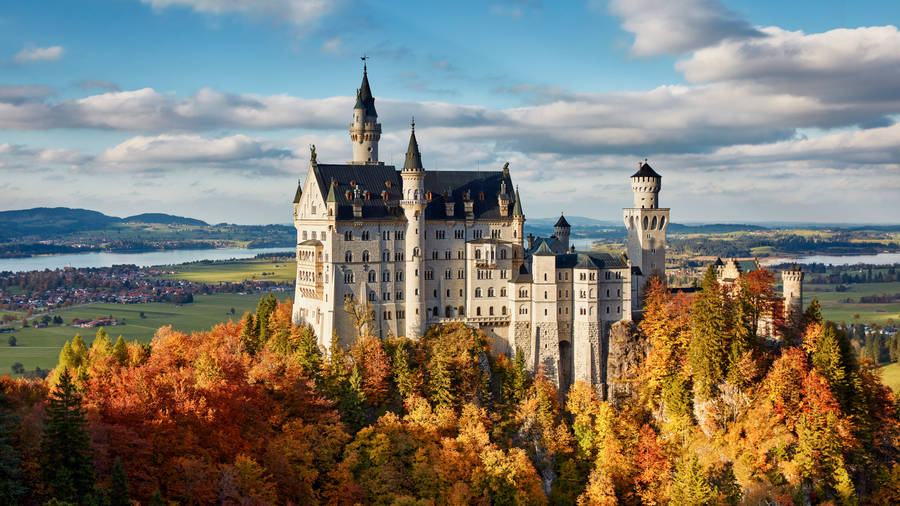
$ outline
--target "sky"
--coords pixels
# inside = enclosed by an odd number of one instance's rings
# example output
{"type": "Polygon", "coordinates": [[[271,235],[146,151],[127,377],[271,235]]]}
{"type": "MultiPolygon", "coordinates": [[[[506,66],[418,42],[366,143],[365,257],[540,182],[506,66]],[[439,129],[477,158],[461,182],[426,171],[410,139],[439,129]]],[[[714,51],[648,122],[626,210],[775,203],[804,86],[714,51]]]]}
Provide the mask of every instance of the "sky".
{"type": "Polygon", "coordinates": [[[295,185],[307,175],[310,144],[316,144],[319,163],[342,163],[352,158],[348,129],[364,54],[383,132],[379,148],[384,163],[403,161],[412,115],[426,170],[499,170],[506,161],[522,195],[526,217],[545,218],[564,213],[617,222],[631,202],[629,177],[645,158],[664,179],[659,204],[669,208],[674,222],[764,222],[899,223],[900,211],[900,2],[864,0],[590,0],[586,1],[494,0],[445,2],[338,0],[46,0],[6,2],[0,12],[0,210],[61,206],[87,208],[118,216],[161,211],[216,223],[290,223],[295,185]]]}

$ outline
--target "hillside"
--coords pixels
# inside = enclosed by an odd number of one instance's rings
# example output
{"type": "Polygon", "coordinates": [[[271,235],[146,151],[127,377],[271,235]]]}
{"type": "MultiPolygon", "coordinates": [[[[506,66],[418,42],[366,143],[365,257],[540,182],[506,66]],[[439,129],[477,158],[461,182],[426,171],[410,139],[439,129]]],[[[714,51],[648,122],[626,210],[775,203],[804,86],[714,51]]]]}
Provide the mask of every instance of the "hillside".
{"type": "Polygon", "coordinates": [[[163,213],[144,213],[128,217],[121,220],[122,222],[131,223],[161,224],[168,225],[206,226],[210,224],[198,219],[182,217],[163,213]]]}
{"type": "Polygon", "coordinates": [[[120,222],[120,218],[109,216],[96,211],[59,207],[51,208],[42,207],[30,209],[5,211],[0,212],[0,241],[4,242],[31,235],[37,235],[44,236],[54,234],[60,234],[105,228],[112,224],[120,222]]]}

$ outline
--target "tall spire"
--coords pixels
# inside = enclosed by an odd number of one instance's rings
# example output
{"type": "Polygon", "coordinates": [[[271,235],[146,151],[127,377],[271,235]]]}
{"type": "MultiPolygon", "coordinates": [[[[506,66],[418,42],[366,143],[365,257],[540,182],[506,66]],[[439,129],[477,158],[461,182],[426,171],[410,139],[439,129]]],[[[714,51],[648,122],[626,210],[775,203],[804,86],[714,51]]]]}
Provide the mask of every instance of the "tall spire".
{"type": "Polygon", "coordinates": [[[411,132],[410,139],[403,169],[404,171],[415,170],[419,171],[424,170],[421,159],[421,153],[420,153],[415,134],[415,122],[413,117],[411,124],[411,132]]]}
{"type": "Polygon", "coordinates": [[[524,216],[521,205],[521,200],[519,194],[519,189],[517,185],[515,192],[515,200],[512,214],[514,217],[519,216],[524,216]]]}
{"type": "Polygon", "coordinates": [[[366,108],[366,116],[377,116],[377,112],[374,105],[374,100],[375,100],[370,87],[367,75],[367,67],[365,61],[368,57],[364,57],[364,73],[361,85],[358,91],[357,102],[356,108],[366,108]]]}

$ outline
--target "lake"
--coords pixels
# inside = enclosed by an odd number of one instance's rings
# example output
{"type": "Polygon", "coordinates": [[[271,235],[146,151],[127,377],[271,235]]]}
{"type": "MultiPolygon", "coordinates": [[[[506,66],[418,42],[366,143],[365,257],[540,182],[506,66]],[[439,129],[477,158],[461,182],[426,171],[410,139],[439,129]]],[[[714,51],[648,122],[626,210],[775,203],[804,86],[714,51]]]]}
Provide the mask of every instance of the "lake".
{"type": "Polygon", "coordinates": [[[877,264],[879,265],[900,263],[900,253],[885,252],[872,255],[813,255],[791,259],[768,259],[759,261],[763,265],[771,265],[789,262],[799,264],[806,264],[819,263],[829,265],[877,264]]]}
{"type": "Polygon", "coordinates": [[[86,253],[40,256],[27,258],[0,258],[0,272],[5,271],[19,272],[48,269],[52,270],[67,267],[83,268],[104,267],[120,264],[131,264],[143,267],[158,265],[171,265],[204,260],[221,260],[251,258],[259,254],[276,253],[294,254],[293,249],[281,247],[282,248],[260,248],[256,249],[236,248],[155,251],[135,253],[109,252],[86,253]]]}

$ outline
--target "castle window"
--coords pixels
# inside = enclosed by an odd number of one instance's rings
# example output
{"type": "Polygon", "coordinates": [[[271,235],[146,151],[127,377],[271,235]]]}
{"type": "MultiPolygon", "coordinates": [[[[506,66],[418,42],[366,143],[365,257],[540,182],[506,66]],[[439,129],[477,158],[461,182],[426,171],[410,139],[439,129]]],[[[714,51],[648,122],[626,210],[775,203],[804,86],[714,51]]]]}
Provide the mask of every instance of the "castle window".
{"type": "Polygon", "coordinates": [[[415,247],[413,250],[413,257],[419,257],[420,255],[420,251],[418,247],[415,247]]]}
{"type": "Polygon", "coordinates": [[[660,218],[659,227],[661,230],[664,226],[665,222],[666,219],[665,216],[661,216],[660,218]]]}
{"type": "Polygon", "coordinates": [[[643,221],[643,228],[646,229],[648,228],[649,222],[649,218],[648,216],[644,216],[643,221]]]}
{"type": "Polygon", "coordinates": [[[519,309],[519,314],[525,315],[528,314],[528,309],[526,305],[521,305],[519,309]]]}
{"type": "Polygon", "coordinates": [[[346,295],[345,293],[344,300],[346,302],[352,302],[354,299],[353,293],[347,293],[346,295]]]}
{"type": "Polygon", "coordinates": [[[501,315],[505,316],[506,314],[507,316],[507,308],[505,305],[501,307],[501,315]]]}
{"type": "Polygon", "coordinates": [[[432,280],[433,278],[433,270],[429,269],[425,271],[425,279],[428,280],[432,280]]]}
{"type": "Polygon", "coordinates": [[[506,297],[507,296],[507,292],[506,288],[501,288],[500,292],[500,296],[502,297],[506,297]]]}
{"type": "Polygon", "coordinates": [[[348,251],[345,252],[345,262],[349,262],[348,263],[353,261],[352,256],[352,252],[348,250],[348,251]]]}
{"type": "Polygon", "coordinates": [[[446,250],[445,253],[444,257],[446,260],[450,260],[452,256],[452,252],[450,250],[446,250]]]}
{"type": "Polygon", "coordinates": [[[481,307],[476,307],[476,316],[481,316],[481,307]]]}
{"type": "Polygon", "coordinates": [[[479,287],[475,289],[474,297],[478,298],[482,297],[482,289],[479,287]]]}
{"type": "Polygon", "coordinates": [[[617,297],[620,297],[621,295],[621,289],[617,289],[617,297]]]}
{"type": "Polygon", "coordinates": [[[548,292],[546,291],[544,291],[544,298],[547,299],[548,299],[548,292]]]}
{"type": "Polygon", "coordinates": [[[446,306],[445,309],[445,317],[449,318],[452,317],[452,307],[450,306],[446,306]]]}
{"type": "Polygon", "coordinates": [[[374,291],[368,293],[368,300],[373,302],[376,301],[376,295],[374,291]]]}
{"type": "Polygon", "coordinates": [[[657,227],[657,218],[655,215],[652,220],[651,227],[649,228],[653,229],[656,229],[657,227]]]}
{"type": "Polygon", "coordinates": [[[544,273],[544,281],[547,281],[548,277],[547,273],[544,273]]]}
{"type": "Polygon", "coordinates": [[[606,296],[609,297],[610,295],[610,291],[608,288],[606,291],[606,296]]]}
{"type": "Polygon", "coordinates": [[[311,214],[315,215],[316,213],[316,207],[317,206],[313,205],[311,207],[311,214]]]}
{"type": "Polygon", "coordinates": [[[458,309],[458,313],[456,313],[460,316],[464,316],[465,314],[465,310],[464,306],[459,306],[458,309]]]}
{"type": "Polygon", "coordinates": [[[548,316],[548,310],[546,309],[544,309],[544,316],[548,316]]]}
{"type": "Polygon", "coordinates": [[[592,281],[596,280],[595,279],[595,273],[592,272],[591,274],[590,272],[589,279],[592,281]]]}
{"type": "Polygon", "coordinates": [[[397,291],[396,294],[396,300],[402,300],[403,298],[403,292],[401,291],[397,291]]]}
{"type": "Polygon", "coordinates": [[[456,239],[465,239],[465,230],[463,229],[459,229],[454,231],[454,235],[456,239]]]}
{"type": "Polygon", "coordinates": [[[382,277],[382,281],[385,282],[390,282],[390,272],[388,271],[384,271],[382,277]]]}
{"type": "Polygon", "coordinates": [[[347,284],[352,284],[354,281],[354,277],[353,272],[346,272],[344,276],[344,283],[347,284]]]}
{"type": "Polygon", "coordinates": [[[368,281],[371,282],[376,282],[376,273],[374,270],[370,270],[368,274],[368,281]]]}
{"type": "Polygon", "coordinates": [[[501,260],[505,260],[507,257],[507,253],[505,249],[501,249],[500,254],[500,258],[501,260]]]}
{"type": "Polygon", "coordinates": [[[434,306],[432,309],[432,313],[434,317],[439,317],[439,310],[437,306],[434,306]]]}
{"type": "Polygon", "coordinates": [[[478,239],[482,238],[483,234],[483,230],[473,230],[473,237],[474,239],[478,239]]]}
{"type": "Polygon", "coordinates": [[[621,313],[621,307],[619,306],[617,306],[617,313],[621,313]]]}
{"type": "Polygon", "coordinates": [[[432,258],[433,260],[437,260],[438,258],[438,251],[436,250],[435,249],[432,253],[432,258]]]}
{"type": "Polygon", "coordinates": [[[457,279],[465,279],[465,272],[463,269],[459,269],[457,275],[457,279]]]}
{"type": "Polygon", "coordinates": [[[476,249],[475,252],[475,259],[481,259],[481,253],[480,249],[476,249]]]}
{"type": "Polygon", "coordinates": [[[402,231],[395,231],[395,239],[398,240],[402,240],[404,237],[404,232],[402,231]]]}
{"type": "Polygon", "coordinates": [[[457,258],[459,259],[463,259],[464,255],[464,254],[462,250],[458,250],[457,254],[457,258]]]}
{"type": "Polygon", "coordinates": [[[401,271],[396,271],[395,274],[395,281],[402,281],[403,279],[403,272],[401,271]]]}
{"type": "Polygon", "coordinates": [[[363,231],[361,235],[361,239],[364,240],[369,240],[370,234],[369,236],[369,231],[363,231]]]}
{"type": "Polygon", "coordinates": [[[369,254],[368,250],[364,250],[362,254],[362,261],[365,262],[369,262],[369,254]]]}
{"type": "Polygon", "coordinates": [[[383,300],[388,301],[392,300],[391,299],[391,297],[390,292],[384,292],[383,295],[383,300]]]}
{"type": "Polygon", "coordinates": [[[435,290],[433,290],[433,297],[437,298],[438,296],[438,292],[435,288],[435,290]]]}
{"type": "Polygon", "coordinates": [[[489,308],[489,315],[492,316],[494,315],[494,308],[495,307],[491,306],[489,308]]]}
{"type": "Polygon", "coordinates": [[[450,280],[448,279],[452,279],[452,270],[450,269],[446,269],[444,274],[444,278],[450,280]]]}
{"type": "Polygon", "coordinates": [[[491,286],[487,291],[487,296],[490,297],[494,297],[495,293],[493,288],[491,286]]]}
{"type": "Polygon", "coordinates": [[[347,241],[352,241],[352,231],[348,231],[350,230],[344,232],[344,240],[347,241]]]}
{"type": "Polygon", "coordinates": [[[307,233],[308,232],[304,231],[302,233],[302,238],[304,241],[307,240],[307,233]]]}
{"type": "Polygon", "coordinates": [[[608,314],[610,313],[610,309],[607,305],[606,309],[606,313],[608,314]]]}

